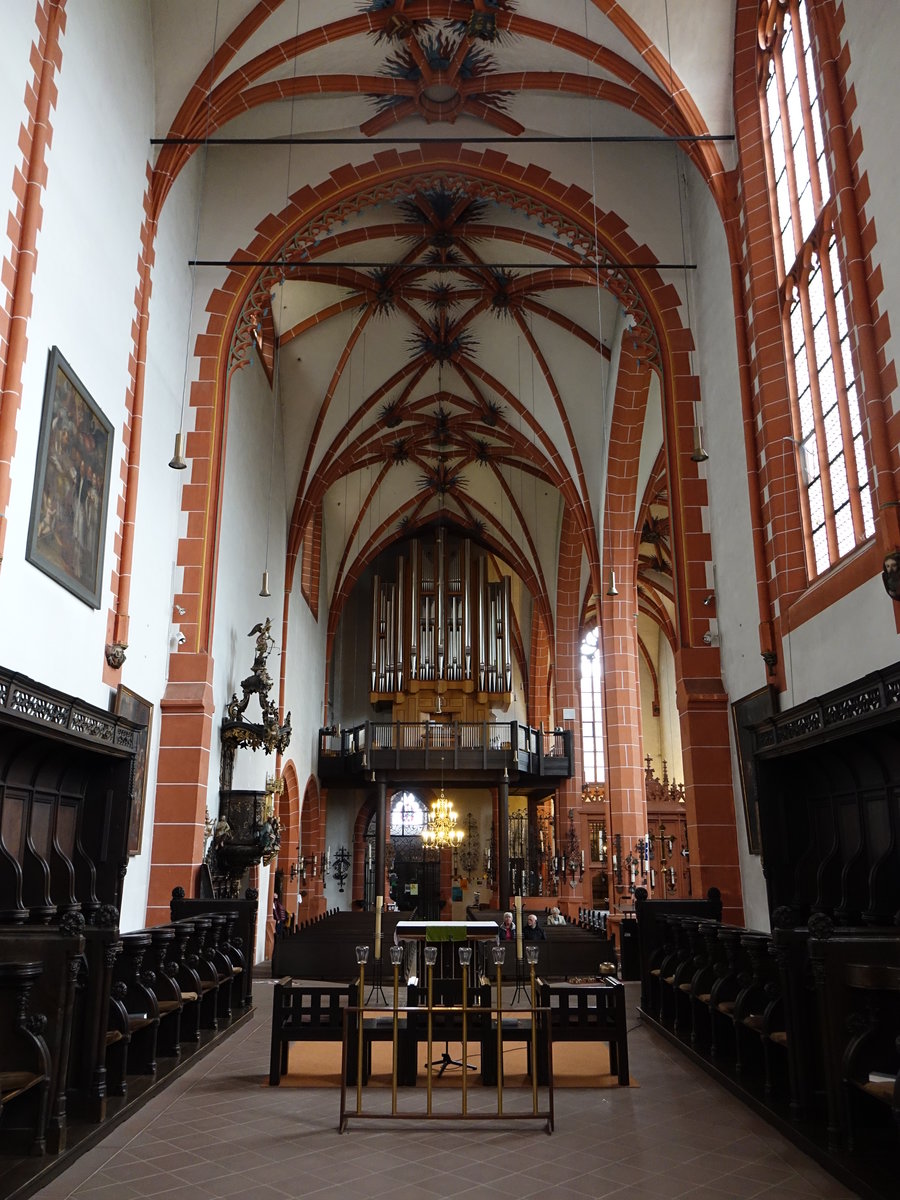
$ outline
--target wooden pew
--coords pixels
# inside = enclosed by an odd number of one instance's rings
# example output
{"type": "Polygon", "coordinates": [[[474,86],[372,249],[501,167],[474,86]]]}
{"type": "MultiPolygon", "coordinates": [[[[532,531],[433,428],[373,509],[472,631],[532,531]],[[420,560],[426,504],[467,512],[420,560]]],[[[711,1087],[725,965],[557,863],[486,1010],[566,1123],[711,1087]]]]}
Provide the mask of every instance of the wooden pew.
{"type": "MultiPolygon", "coordinates": [[[[550,1012],[541,1016],[542,1022],[549,1025],[552,1042],[585,1042],[600,1041],[609,1043],[610,1067],[621,1085],[628,1086],[629,1080],[625,995],[624,984],[611,977],[601,982],[581,984],[539,979],[539,1004],[550,1012]]],[[[547,1051],[547,1037],[539,1038],[538,1057],[538,1083],[547,1084],[549,1077],[549,1057],[547,1051]]]]}
{"type": "Polygon", "coordinates": [[[71,1046],[83,1036],[81,1027],[75,1024],[76,983],[83,970],[84,938],[78,933],[67,933],[58,926],[34,926],[0,928],[0,963],[39,961],[43,969],[31,979],[29,987],[31,1005],[44,1016],[45,1024],[43,1035],[50,1056],[48,1116],[46,1131],[47,1147],[52,1154],[65,1150],[67,1142],[67,1080],[71,1046]]]}
{"type": "MultiPolygon", "coordinates": [[[[347,912],[332,914],[302,930],[276,940],[272,958],[272,973],[275,978],[285,977],[331,980],[352,977],[357,970],[355,948],[358,943],[373,946],[366,967],[365,978],[372,983],[377,969],[374,952],[375,914],[370,912],[347,912]]],[[[388,947],[393,943],[395,927],[399,921],[409,919],[409,913],[391,912],[382,915],[382,963],[387,957],[388,947]]]]}
{"type": "MultiPolygon", "coordinates": [[[[274,984],[270,1049],[269,1086],[278,1086],[283,1075],[287,1072],[290,1043],[301,1041],[325,1041],[339,1043],[343,1040],[344,1009],[356,1003],[358,986],[350,981],[310,981],[284,977],[274,984]]],[[[355,1065],[355,1056],[349,1055],[355,1065]]]]}
{"type": "Polygon", "coordinates": [[[220,984],[218,967],[212,958],[208,949],[208,940],[212,922],[208,916],[198,914],[175,924],[182,924],[187,932],[186,952],[181,965],[190,968],[192,988],[188,989],[196,993],[198,997],[198,1029],[203,1030],[214,1030],[218,1029],[219,988],[220,984]]]}
{"type": "Polygon", "coordinates": [[[832,936],[809,939],[809,955],[813,969],[821,1024],[826,1082],[829,1144],[835,1150],[861,1148],[867,1143],[860,1131],[879,1123],[879,1115],[894,1123],[894,1156],[900,1149],[900,1045],[900,930],[893,936],[846,936],[837,928],[832,936]]]}
{"type": "Polygon", "coordinates": [[[160,1011],[154,987],[156,978],[149,965],[145,970],[144,961],[153,946],[150,931],[134,931],[121,935],[122,950],[117,958],[114,970],[114,993],[125,1009],[128,1025],[126,1073],[155,1076],[157,1068],[156,1058],[160,1011]]]}
{"type": "Polygon", "coordinates": [[[21,1145],[33,1156],[45,1153],[51,1082],[52,1064],[50,1051],[42,1033],[47,1024],[44,1015],[30,1011],[31,993],[43,970],[41,962],[0,962],[0,1141],[13,1147],[21,1145]]]}
{"type": "Polygon", "coordinates": [[[182,1018],[185,1002],[169,962],[170,950],[176,935],[172,926],[159,926],[150,928],[151,947],[147,963],[153,974],[152,987],[156,1000],[160,1019],[157,1041],[157,1052],[160,1057],[180,1057],[182,1018]]]}
{"type": "MultiPolygon", "coordinates": [[[[258,917],[258,899],[253,895],[240,899],[186,898],[183,888],[175,888],[170,903],[170,914],[173,922],[194,916],[224,915],[224,926],[219,926],[218,947],[230,961],[232,978],[230,1001],[232,1007],[243,1010],[252,1005],[253,964],[255,960],[256,936],[258,917]]],[[[278,939],[277,947],[286,939],[278,939]]]]}
{"type": "Polygon", "coordinates": [[[655,1018],[659,1010],[659,996],[658,985],[652,971],[659,968],[665,935],[672,933],[663,920],[670,915],[688,915],[720,921],[722,913],[721,894],[717,888],[710,888],[705,899],[689,900],[649,900],[645,889],[639,887],[635,892],[635,915],[637,919],[640,962],[641,996],[640,1009],[655,1018]]]}

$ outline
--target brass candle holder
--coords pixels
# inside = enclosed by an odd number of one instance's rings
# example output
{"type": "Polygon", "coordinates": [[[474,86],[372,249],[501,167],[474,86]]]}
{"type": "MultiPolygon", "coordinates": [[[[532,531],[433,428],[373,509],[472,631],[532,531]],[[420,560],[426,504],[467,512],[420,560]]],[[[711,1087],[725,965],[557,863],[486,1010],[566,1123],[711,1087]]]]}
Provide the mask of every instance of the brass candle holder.
{"type": "Polygon", "coordinates": [[[496,1018],[497,1022],[497,1087],[498,1097],[497,1106],[498,1115],[502,1115],[503,1059],[502,1014],[502,967],[505,961],[506,947],[498,943],[491,948],[492,959],[496,968],[497,998],[496,1018]]]}
{"type": "Polygon", "coordinates": [[[393,969],[393,1034],[392,1073],[392,1115],[396,1115],[397,1111],[398,1067],[399,1013],[398,1003],[399,983],[399,968],[403,958],[403,946],[395,944],[389,948],[390,959],[393,969]]]}
{"type": "Polygon", "coordinates": [[[467,1047],[467,990],[468,970],[472,957],[472,948],[468,946],[459,946],[458,955],[461,968],[462,996],[462,1116],[467,1115],[467,1078],[468,1070],[467,1047]]]}
{"type": "Polygon", "coordinates": [[[525,955],[530,973],[531,1023],[531,1071],[533,1102],[533,1110],[537,1113],[537,1093],[538,1089],[537,1066],[538,1043],[537,1038],[537,1016],[536,979],[536,966],[539,959],[539,945],[530,942],[525,948],[525,955]]]}
{"type": "Polygon", "coordinates": [[[356,958],[359,965],[359,974],[357,1008],[357,1113],[362,1110],[363,1052],[364,1037],[363,1028],[364,982],[365,966],[368,960],[369,952],[369,945],[356,945],[356,958]]]}
{"type": "Polygon", "coordinates": [[[426,1112],[428,1116],[432,1116],[432,1060],[433,1038],[433,970],[437,957],[437,946],[425,946],[424,957],[426,966],[427,986],[427,1052],[426,1056],[427,1070],[427,1101],[426,1112]]]}

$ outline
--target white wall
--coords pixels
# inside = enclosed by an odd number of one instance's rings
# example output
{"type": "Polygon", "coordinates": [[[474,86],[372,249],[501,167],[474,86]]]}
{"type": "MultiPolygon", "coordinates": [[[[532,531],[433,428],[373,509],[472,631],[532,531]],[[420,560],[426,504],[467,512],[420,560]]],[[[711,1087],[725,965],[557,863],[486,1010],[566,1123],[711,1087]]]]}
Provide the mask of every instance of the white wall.
{"type": "MultiPolygon", "coordinates": [[[[866,3],[844,4],[842,42],[850,45],[849,83],[855,91],[857,106],[851,117],[852,129],[862,132],[862,148],[859,170],[868,177],[870,193],[865,205],[866,220],[873,220],[878,241],[872,253],[873,265],[881,267],[884,290],[876,300],[880,312],[896,313],[900,304],[900,240],[896,233],[896,198],[900,189],[900,161],[897,154],[896,116],[900,108],[900,74],[897,70],[896,49],[900,41],[900,8],[894,0],[866,0],[866,3]]],[[[894,335],[889,339],[886,353],[887,361],[896,360],[900,348],[894,335]]],[[[889,413],[897,412],[898,398],[896,391],[891,398],[889,413]]],[[[897,321],[892,321],[895,336],[897,321]]],[[[891,661],[898,656],[895,648],[891,661]]]]}
{"type": "MultiPolygon", "coordinates": [[[[47,188],[43,196],[43,217],[37,241],[38,255],[12,478],[10,521],[0,588],[5,619],[0,627],[0,662],[106,708],[109,692],[102,679],[113,553],[123,447],[122,432],[127,386],[146,161],[152,109],[152,82],[146,52],[149,32],[143,7],[106,2],[76,6],[67,16],[58,83],[59,99],[52,116],[53,134],[47,157],[47,188]],[[55,344],[115,428],[109,513],[106,525],[100,609],[94,610],[24,560],[48,351],[55,344]],[[23,631],[63,627],[68,647],[62,656],[55,637],[23,637],[23,631]],[[109,47],[105,70],[96,70],[98,48],[109,47]]],[[[14,111],[21,117],[21,98],[14,111]]]]}
{"type": "MultiPolygon", "coordinates": [[[[15,211],[18,202],[13,189],[14,175],[22,166],[22,152],[19,145],[19,129],[30,120],[25,105],[26,87],[32,87],[35,74],[29,60],[31,47],[37,37],[34,22],[35,4],[20,3],[3,7],[3,36],[0,40],[0,195],[3,199],[2,211],[15,211]]],[[[2,230],[3,257],[8,255],[9,241],[7,228],[4,222],[2,230]]]]}
{"type": "MultiPolygon", "coordinates": [[[[697,262],[691,294],[696,345],[695,366],[701,377],[701,418],[709,460],[698,469],[707,479],[709,504],[708,515],[714,570],[706,581],[716,597],[716,618],[710,620],[709,633],[719,644],[722,678],[731,701],[765,686],[766,668],[760,654],[758,633],[759,617],[752,540],[743,421],[728,250],[723,227],[708,190],[693,172],[687,177],[690,208],[690,248],[687,256],[697,262]]],[[[749,853],[732,731],[732,777],[745,917],[749,925],[765,928],[769,916],[760,858],[749,853]]]]}
{"type": "MultiPolygon", "coordinates": [[[[113,568],[126,407],[146,174],[154,102],[147,6],[95,0],[67,9],[47,175],[37,261],[12,480],[10,523],[0,584],[0,663],[104,708],[112,696],[102,677],[113,568]],[[114,427],[112,479],[106,528],[100,609],[93,610],[24,560],[48,352],[56,344],[114,427]]],[[[166,468],[178,419],[184,369],[188,282],[183,203],[194,211],[190,170],[173,190],[159,229],[153,285],[130,612],[129,648],[120,681],[154,704],[142,853],[129,862],[120,923],[124,929],[144,926],[153,823],[160,698],[164,690],[181,479],[166,468]]],[[[1,54],[7,60],[0,74],[0,179],[8,185],[20,158],[16,134],[22,115],[33,5],[6,6],[1,54]]]]}

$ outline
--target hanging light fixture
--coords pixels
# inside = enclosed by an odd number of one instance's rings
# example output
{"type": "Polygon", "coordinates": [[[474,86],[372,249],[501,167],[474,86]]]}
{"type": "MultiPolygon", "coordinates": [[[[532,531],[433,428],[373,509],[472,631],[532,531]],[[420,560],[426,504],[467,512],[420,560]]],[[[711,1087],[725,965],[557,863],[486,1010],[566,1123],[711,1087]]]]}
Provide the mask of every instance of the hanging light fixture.
{"type": "Polygon", "coordinates": [[[431,804],[427,823],[421,833],[423,845],[426,849],[456,848],[461,844],[465,836],[464,830],[457,827],[458,817],[452,801],[446,797],[442,785],[439,795],[431,804]]]}
{"type": "Polygon", "coordinates": [[[609,586],[606,595],[610,597],[615,597],[619,594],[616,585],[615,572],[611,568],[610,573],[609,586]]]}

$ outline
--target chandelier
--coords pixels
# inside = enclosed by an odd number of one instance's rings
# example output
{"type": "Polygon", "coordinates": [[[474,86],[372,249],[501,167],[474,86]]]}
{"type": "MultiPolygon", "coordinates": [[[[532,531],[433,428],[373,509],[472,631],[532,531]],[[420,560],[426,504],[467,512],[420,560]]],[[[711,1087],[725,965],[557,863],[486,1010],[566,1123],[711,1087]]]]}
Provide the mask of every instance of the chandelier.
{"type": "Polygon", "coordinates": [[[427,823],[421,833],[423,844],[426,849],[439,849],[459,846],[465,837],[464,830],[457,828],[458,816],[450,799],[446,797],[442,786],[439,795],[431,804],[427,823]]]}

